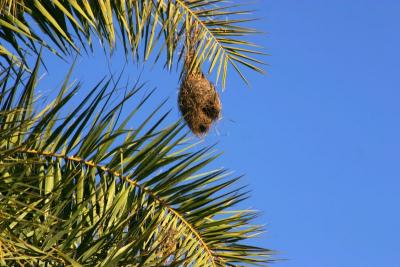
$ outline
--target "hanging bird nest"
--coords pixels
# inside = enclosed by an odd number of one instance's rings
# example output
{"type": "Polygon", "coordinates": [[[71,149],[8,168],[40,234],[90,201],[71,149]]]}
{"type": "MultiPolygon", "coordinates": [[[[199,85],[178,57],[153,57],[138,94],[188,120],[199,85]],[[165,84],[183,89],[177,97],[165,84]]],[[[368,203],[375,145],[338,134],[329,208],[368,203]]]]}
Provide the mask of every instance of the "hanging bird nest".
{"type": "Polygon", "coordinates": [[[217,92],[213,84],[201,73],[188,74],[183,80],[180,87],[178,102],[180,110],[185,120],[192,132],[198,136],[202,136],[208,132],[213,122],[220,118],[221,108],[221,103],[217,92]]]}
{"type": "Polygon", "coordinates": [[[195,135],[202,136],[208,132],[213,122],[220,118],[221,110],[221,104],[219,96],[214,86],[205,76],[202,71],[197,68],[192,67],[197,65],[194,64],[195,56],[195,45],[197,37],[197,30],[195,25],[195,32],[190,35],[188,39],[184,66],[183,75],[178,98],[178,102],[179,108],[188,126],[195,135]]]}

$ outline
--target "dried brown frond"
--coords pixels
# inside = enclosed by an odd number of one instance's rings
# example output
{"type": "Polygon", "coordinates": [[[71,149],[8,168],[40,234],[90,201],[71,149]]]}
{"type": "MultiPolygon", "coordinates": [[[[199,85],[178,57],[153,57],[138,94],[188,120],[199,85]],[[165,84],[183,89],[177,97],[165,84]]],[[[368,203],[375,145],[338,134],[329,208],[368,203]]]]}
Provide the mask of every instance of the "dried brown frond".
{"type": "Polygon", "coordinates": [[[0,15],[5,14],[10,14],[13,16],[15,16],[19,11],[23,9],[24,4],[24,0],[0,0],[0,15]]]}

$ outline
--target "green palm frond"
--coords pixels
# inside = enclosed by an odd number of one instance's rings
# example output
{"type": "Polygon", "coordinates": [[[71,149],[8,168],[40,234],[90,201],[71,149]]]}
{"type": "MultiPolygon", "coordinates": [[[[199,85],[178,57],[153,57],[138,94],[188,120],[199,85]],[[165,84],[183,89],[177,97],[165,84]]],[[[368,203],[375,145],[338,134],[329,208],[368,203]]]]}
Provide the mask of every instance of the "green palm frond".
{"type": "Polygon", "coordinates": [[[128,124],[150,97],[136,101],[140,86],[133,88],[116,104],[112,105],[110,99],[116,99],[115,88],[109,80],[100,81],[67,116],[65,109],[71,108],[70,101],[80,88],[79,84],[69,82],[70,71],[53,102],[38,110],[34,97],[40,63],[39,59],[30,74],[21,69],[16,75],[11,69],[3,71],[0,78],[0,264],[9,266],[20,265],[124,266],[232,266],[267,263],[271,254],[269,250],[248,245],[246,240],[263,230],[257,225],[250,225],[256,212],[244,210],[235,211],[230,208],[246,198],[246,194],[234,184],[239,178],[231,176],[223,170],[205,171],[206,166],[216,158],[209,148],[193,149],[180,122],[162,128],[167,114],[162,114],[159,107],[132,130],[127,130],[128,124]],[[132,111],[123,118],[119,120],[120,111],[128,103],[132,111]]]}
{"type": "Polygon", "coordinates": [[[0,5],[0,54],[9,61],[25,60],[25,55],[32,52],[38,53],[40,45],[46,47],[58,55],[62,56],[83,50],[92,49],[93,38],[99,38],[103,45],[113,50],[116,44],[117,39],[121,39],[126,55],[130,52],[136,57],[142,55],[144,59],[148,59],[152,53],[156,53],[156,60],[165,55],[167,67],[171,67],[173,63],[179,61],[185,46],[185,36],[195,24],[198,29],[199,37],[196,54],[197,62],[208,69],[208,72],[216,74],[216,81],[221,80],[224,89],[229,65],[247,82],[240,65],[259,72],[264,72],[260,66],[264,63],[255,57],[262,54],[258,46],[246,40],[248,36],[258,32],[245,25],[253,19],[247,15],[252,13],[245,10],[242,4],[232,4],[224,0],[198,0],[194,1],[182,0],[147,0],[135,1],[117,0],[113,1],[105,0],[94,1],[86,0],[34,0],[30,1],[22,0],[1,0],[0,5]],[[38,36],[47,36],[46,40],[38,36]]]}

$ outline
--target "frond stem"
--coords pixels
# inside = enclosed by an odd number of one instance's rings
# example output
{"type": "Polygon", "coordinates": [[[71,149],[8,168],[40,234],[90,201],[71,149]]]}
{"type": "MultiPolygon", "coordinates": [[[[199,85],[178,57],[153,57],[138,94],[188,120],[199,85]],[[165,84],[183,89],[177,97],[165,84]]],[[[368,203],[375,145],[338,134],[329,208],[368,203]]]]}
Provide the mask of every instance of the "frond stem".
{"type": "Polygon", "coordinates": [[[219,41],[211,32],[208,28],[198,16],[194,13],[192,9],[191,9],[181,0],[176,0],[176,1],[180,6],[186,10],[186,12],[190,14],[202,27],[206,32],[215,42],[220,48],[224,50],[224,54],[230,59],[229,54],[226,50],[224,46],[219,41]]]}
{"type": "Polygon", "coordinates": [[[40,151],[29,149],[19,148],[16,152],[38,155],[48,157],[52,157],[69,161],[77,162],[86,166],[94,168],[99,169],[112,175],[119,177],[133,186],[138,188],[149,195],[172,213],[180,220],[184,223],[195,236],[200,243],[204,248],[209,256],[212,266],[216,266],[214,259],[214,256],[212,251],[205,242],[202,238],[197,230],[178,212],[167,204],[164,200],[160,198],[153,192],[150,189],[139,184],[135,181],[130,180],[127,176],[123,176],[123,173],[113,170],[104,165],[99,164],[92,161],[88,161],[82,158],[55,153],[47,151],[40,151]]]}

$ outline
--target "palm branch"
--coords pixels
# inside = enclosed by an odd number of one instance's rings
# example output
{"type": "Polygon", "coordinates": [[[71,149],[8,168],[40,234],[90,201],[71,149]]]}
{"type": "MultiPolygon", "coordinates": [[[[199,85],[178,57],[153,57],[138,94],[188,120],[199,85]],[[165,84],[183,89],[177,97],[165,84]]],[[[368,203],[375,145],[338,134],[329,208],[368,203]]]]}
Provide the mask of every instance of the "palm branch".
{"type": "Polygon", "coordinates": [[[221,81],[224,89],[227,78],[228,66],[232,67],[240,76],[243,80],[247,82],[241,66],[260,72],[264,72],[260,66],[264,63],[253,56],[263,54],[258,46],[247,40],[249,36],[258,32],[252,28],[247,26],[248,21],[255,20],[243,4],[232,4],[225,0],[129,0],[101,0],[97,1],[85,0],[0,0],[0,55],[10,62],[25,62],[26,55],[39,52],[39,47],[46,47],[60,56],[92,49],[94,38],[98,38],[105,48],[114,49],[119,38],[127,55],[131,54],[135,57],[147,60],[151,54],[155,54],[155,59],[164,58],[166,66],[170,68],[174,63],[181,60],[185,45],[185,36],[195,24],[199,33],[199,39],[195,55],[198,63],[207,68],[209,74],[215,74],[216,82],[221,81]]]}
{"type": "Polygon", "coordinates": [[[161,105],[143,119],[136,115],[151,97],[151,93],[140,99],[138,95],[142,86],[138,83],[113,105],[111,99],[116,100],[116,85],[112,85],[111,79],[105,79],[89,90],[86,96],[69,113],[65,111],[72,108],[71,100],[81,87],[79,83],[70,82],[71,69],[54,100],[40,109],[34,96],[40,64],[39,57],[31,72],[26,72],[23,67],[17,68],[17,72],[10,66],[0,76],[0,264],[10,266],[18,265],[127,266],[235,266],[267,263],[271,254],[269,250],[248,245],[248,239],[260,233],[262,227],[250,224],[257,212],[249,210],[232,210],[235,205],[248,197],[243,189],[235,185],[238,179],[221,169],[207,171],[206,166],[217,157],[208,147],[198,148],[189,141],[180,121],[163,127],[168,113],[161,113],[161,105]],[[142,121],[132,130],[127,130],[133,119],[142,121]],[[125,104],[130,106],[130,113],[121,112],[125,104]]]}

